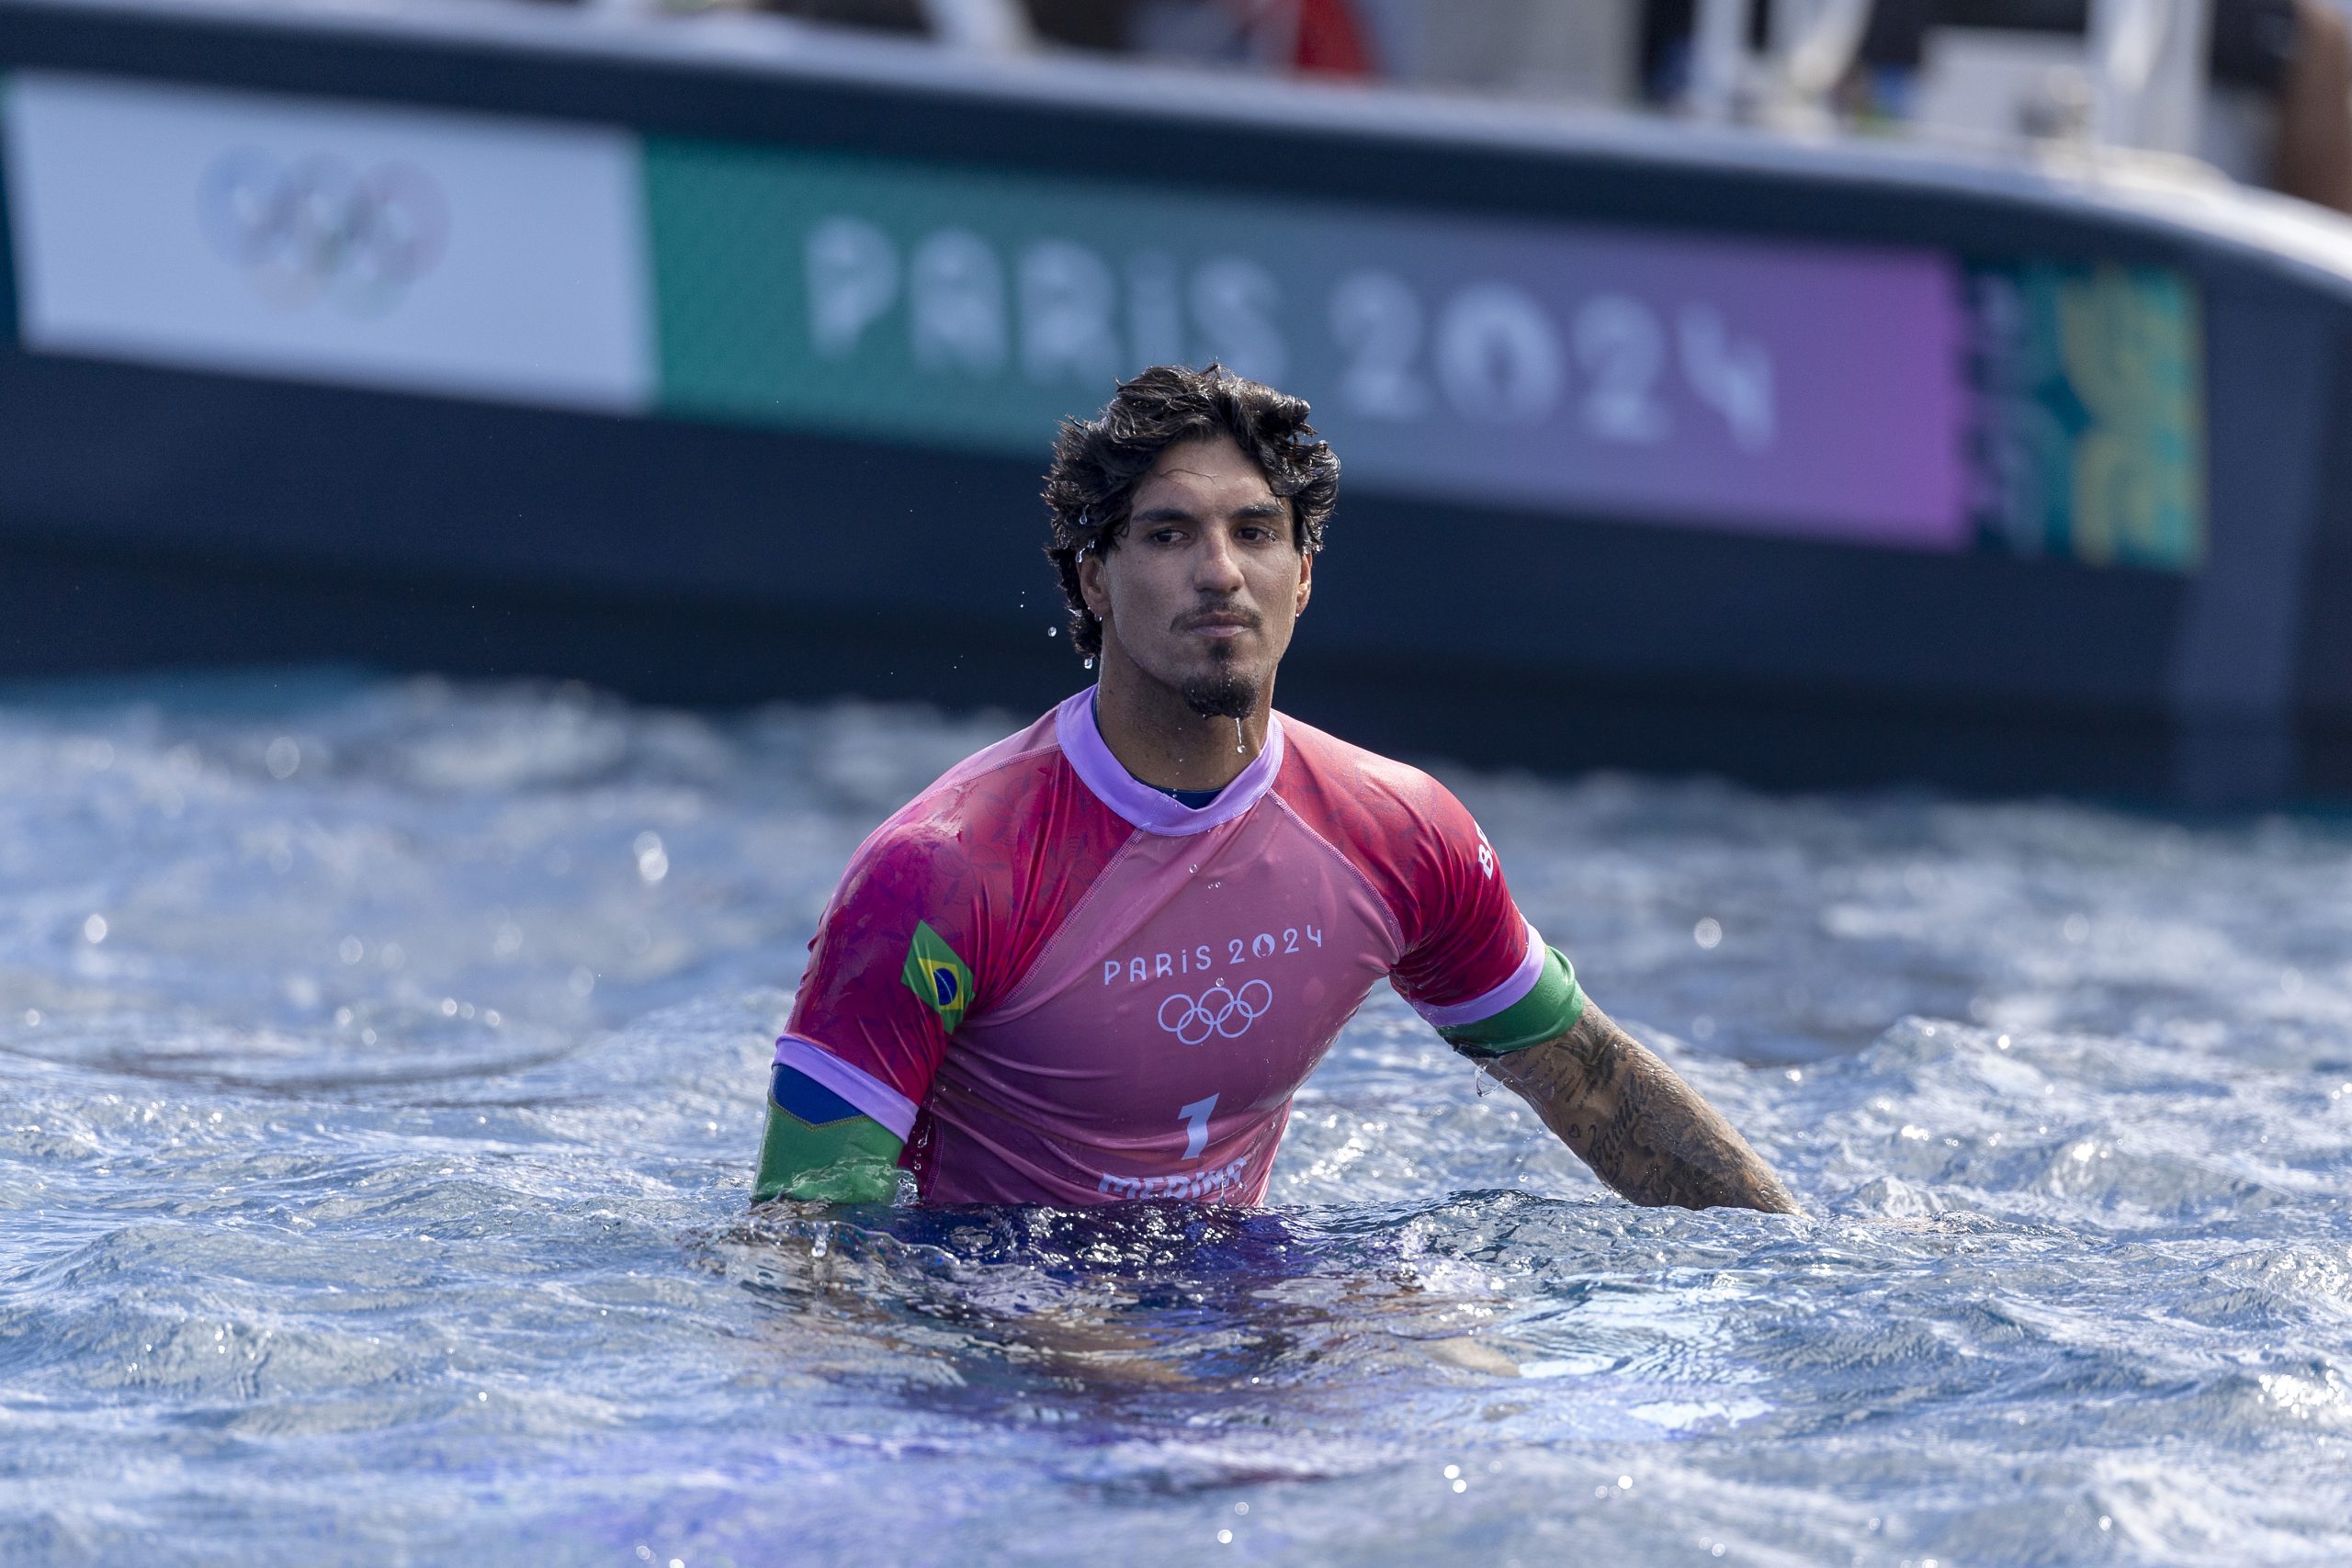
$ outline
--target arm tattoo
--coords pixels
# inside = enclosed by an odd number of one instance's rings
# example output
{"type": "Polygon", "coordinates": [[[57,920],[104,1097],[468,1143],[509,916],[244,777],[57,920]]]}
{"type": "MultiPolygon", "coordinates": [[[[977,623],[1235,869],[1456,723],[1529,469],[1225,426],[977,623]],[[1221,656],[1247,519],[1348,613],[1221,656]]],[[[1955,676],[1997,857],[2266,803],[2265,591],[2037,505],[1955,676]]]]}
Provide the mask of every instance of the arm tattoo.
{"type": "Polygon", "coordinates": [[[1719,1113],[1662,1062],[1589,1001],[1574,1028],[1552,1041],[1481,1063],[1485,1069],[1524,1099],[1552,1130],[1612,1189],[1637,1205],[1692,1207],[1736,1206],[1773,1213],[1797,1213],[1795,1202],[1776,1175],[1719,1113]]]}

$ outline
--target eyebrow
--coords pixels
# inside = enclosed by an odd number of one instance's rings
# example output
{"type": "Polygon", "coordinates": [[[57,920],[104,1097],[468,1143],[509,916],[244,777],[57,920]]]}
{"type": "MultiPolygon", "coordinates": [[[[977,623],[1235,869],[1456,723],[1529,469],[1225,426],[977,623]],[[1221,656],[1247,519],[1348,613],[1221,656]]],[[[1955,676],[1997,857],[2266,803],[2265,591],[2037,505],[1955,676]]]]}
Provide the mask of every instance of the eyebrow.
{"type": "MultiPolygon", "coordinates": [[[[1148,525],[1161,522],[1193,522],[1199,514],[1182,506],[1162,504],[1134,513],[1130,520],[1133,525],[1148,525]]],[[[1250,521],[1279,519],[1285,515],[1284,504],[1277,499],[1247,503],[1234,510],[1231,516],[1250,521]]]]}

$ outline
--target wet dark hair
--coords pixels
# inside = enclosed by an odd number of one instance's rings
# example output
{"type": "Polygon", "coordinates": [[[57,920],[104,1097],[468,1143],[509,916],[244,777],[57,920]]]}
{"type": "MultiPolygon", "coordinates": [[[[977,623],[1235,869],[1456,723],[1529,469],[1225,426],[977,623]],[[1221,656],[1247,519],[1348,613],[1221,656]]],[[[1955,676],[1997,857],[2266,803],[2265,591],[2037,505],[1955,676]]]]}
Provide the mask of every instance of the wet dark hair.
{"type": "Polygon", "coordinates": [[[1339,461],[1308,423],[1308,402],[1241,377],[1213,362],[1203,368],[1159,365],[1125,382],[1096,419],[1065,421],[1057,434],[1043,492],[1050,515],[1052,540],[1045,552],[1055,566],[1069,611],[1069,627],[1076,652],[1091,659],[1101,652],[1102,624],[1086,606],[1080,586],[1078,562],[1083,553],[1112,550],[1127,526],[1135,488],[1168,447],[1226,434],[1257,464],[1274,493],[1290,502],[1296,547],[1305,555],[1320,550],[1336,500],[1339,461]]]}

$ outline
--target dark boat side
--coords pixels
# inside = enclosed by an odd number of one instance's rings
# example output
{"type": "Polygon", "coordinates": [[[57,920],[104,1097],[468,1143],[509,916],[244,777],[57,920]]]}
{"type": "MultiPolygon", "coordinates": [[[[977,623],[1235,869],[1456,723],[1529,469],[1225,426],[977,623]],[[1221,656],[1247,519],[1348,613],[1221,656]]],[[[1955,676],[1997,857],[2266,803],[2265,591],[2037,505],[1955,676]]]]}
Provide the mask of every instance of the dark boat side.
{"type": "MultiPolygon", "coordinates": [[[[1325,409],[1350,479],[1283,705],[1364,741],[1536,766],[1708,769],[1781,786],[1920,780],[1974,790],[2078,789],[2223,804],[2352,792],[2352,224],[2132,164],[2042,168],[1610,118],[1579,120],[1306,88],[1247,93],[1164,73],[962,63],[915,47],[783,31],[606,24],[482,6],[366,17],[281,6],[2,2],[0,58],[10,102],[8,344],[0,350],[0,669],[13,675],[330,660],[466,673],[576,676],[650,699],[725,704],[851,692],[957,705],[1044,705],[1078,679],[1042,561],[973,540],[1040,537],[1036,478],[1049,408],[1098,403],[1108,378],[1055,383],[989,367],[985,322],[938,351],[972,380],[924,382],[852,331],[838,395],[794,362],[723,364],[665,246],[708,218],[680,204],[773,188],[780,224],[807,174],[881,233],[893,191],[947,214],[894,253],[898,277],[936,233],[972,231],[1012,276],[1058,220],[1113,212],[1169,240],[1193,328],[1248,339],[1250,277],[1329,281],[1322,254],[1391,245],[1429,333],[1442,338],[1493,296],[1429,240],[1459,225],[1503,265],[1619,254],[1701,279],[1784,268],[1796,289],[1942,268],[1960,303],[1901,351],[1940,376],[1937,333],[1952,328],[1952,458],[1918,470],[1959,499],[1906,498],[1901,471],[1853,489],[1884,442],[1945,441],[1900,408],[1772,492],[1691,475],[1715,450],[1662,436],[1651,468],[1566,445],[1546,402],[1462,485],[1455,426],[1355,417],[1340,390],[1362,348],[1290,349],[1298,389],[1325,409]],[[625,137],[650,182],[653,345],[605,390],[538,392],[391,372],[100,342],[22,276],[51,242],[27,229],[28,103],[121,87],[225,91],[227,105],[449,112],[625,137]],[[1985,300],[2042,299],[2059,312],[2117,309],[2109,286],[2182,317],[2181,508],[2194,536],[2110,539],[2000,511],[2020,459],[1994,415],[2030,394],[2075,421],[2042,479],[2080,473],[2103,416],[2088,388],[2027,388],[1987,361],[1985,300]],[[1238,273],[1182,253],[1188,225],[1291,210],[1306,226],[1238,273]],[[1001,232],[960,217],[967,185],[1009,213],[1001,232]]],[[[1499,429],[1549,387],[1547,353],[1500,335],[1498,371],[1427,350],[1413,372],[1499,429]]],[[[1713,319],[1688,313],[1623,329],[1691,371],[1713,319]]],[[[1572,311],[1561,325],[1572,389],[1604,381],[1572,311]]],[[[1138,260],[1113,256],[1125,322],[1154,299],[1138,260]]],[[[1823,321],[1822,354],[1876,328],[1823,321]]],[[[1738,434],[1736,387],[1715,404],[1738,434]]]]}

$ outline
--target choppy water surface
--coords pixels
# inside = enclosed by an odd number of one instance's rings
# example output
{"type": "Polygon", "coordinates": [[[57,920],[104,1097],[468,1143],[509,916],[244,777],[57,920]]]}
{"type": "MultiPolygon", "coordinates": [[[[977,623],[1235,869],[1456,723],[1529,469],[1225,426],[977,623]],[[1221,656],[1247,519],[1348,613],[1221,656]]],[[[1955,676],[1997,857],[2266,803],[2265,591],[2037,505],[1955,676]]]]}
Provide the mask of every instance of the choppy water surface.
{"type": "Polygon", "coordinates": [[[831,880],[870,825],[947,763],[1010,727],[849,706],[706,720],[553,691],[316,678],[17,693],[0,713],[0,1549],[6,1561],[820,1563],[1382,1562],[1701,1563],[2343,1562],[2352,1541],[2352,829],[2312,818],[2181,823],[2078,806],[1952,804],[1927,796],[1770,800],[1716,784],[1450,775],[1499,846],[1524,905],[1611,1010],[1653,1039],[1790,1177],[1808,1218],[1637,1212],[1610,1198],[1508,1096],[1490,1095],[1383,988],[1304,1092],[1266,1212],[744,1214],[764,1063],[831,880]]]}

